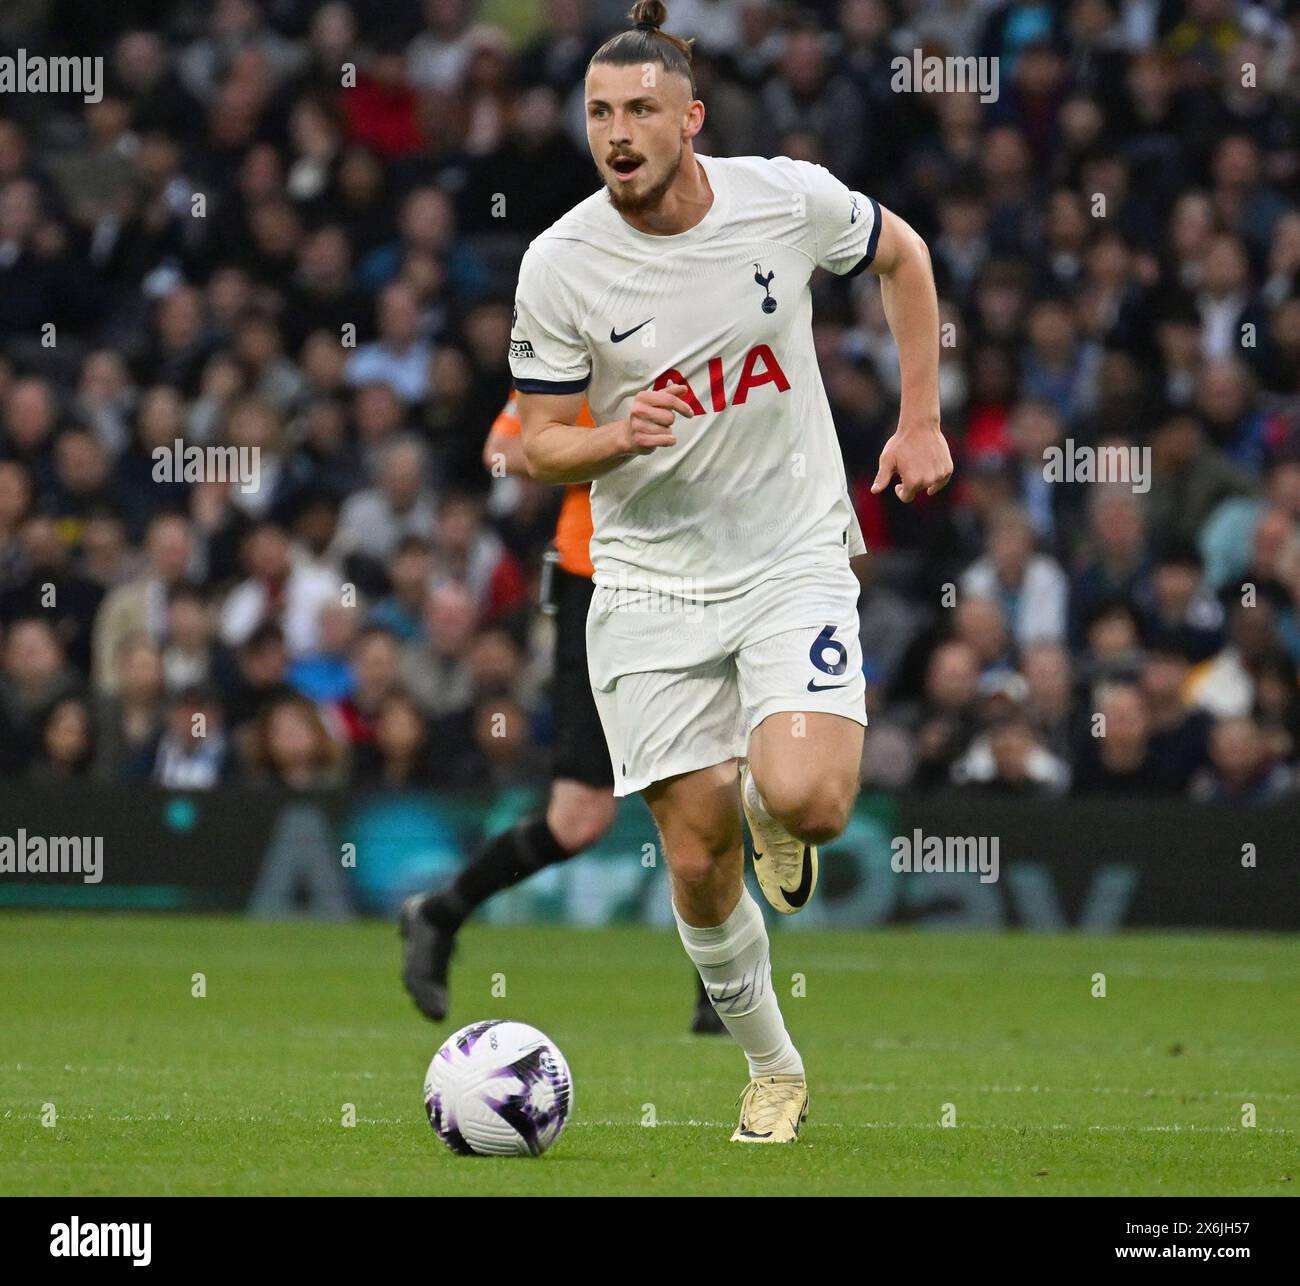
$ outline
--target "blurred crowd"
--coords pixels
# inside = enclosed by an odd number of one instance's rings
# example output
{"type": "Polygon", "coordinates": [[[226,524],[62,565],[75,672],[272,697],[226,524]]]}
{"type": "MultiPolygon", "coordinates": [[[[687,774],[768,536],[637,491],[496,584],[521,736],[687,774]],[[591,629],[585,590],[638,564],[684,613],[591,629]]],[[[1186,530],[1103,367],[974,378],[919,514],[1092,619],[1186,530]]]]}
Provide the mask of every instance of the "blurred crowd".
{"type": "MultiPolygon", "coordinates": [[[[511,391],[507,355],[515,270],[529,240],[597,186],[584,138],[581,75],[596,45],[624,23],[627,3],[602,0],[15,0],[0,11],[0,51],[104,57],[103,98],[10,94],[0,104],[0,777],[154,783],[191,790],[239,779],[306,789],[348,783],[498,787],[544,781],[552,729],[549,620],[537,612],[538,570],[560,497],[525,478],[492,478],[480,458],[486,433],[511,391]],[[175,443],[258,449],[260,484],[155,479],[153,449],[175,443]]],[[[1265,800],[1297,788],[1300,732],[1300,3],[1211,1],[670,0],[667,29],[695,37],[706,155],[783,154],[818,162],[908,219],[929,242],[941,299],[943,416],[958,471],[947,491],[909,507],[869,494],[880,447],[895,426],[899,373],[875,278],[815,278],[816,344],[868,547],[860,609],[871,721],[862,771],[866,785],[1039,793],[1168,793],[1206,800],[1265,800]],[[894,92],[892,61],[913,53],[998,58],[999,95],[894,92]],[[1110,482],[1054,480],[1043,464],[1052,447],[1134,461],[1136,475],[1110,482]]]]}

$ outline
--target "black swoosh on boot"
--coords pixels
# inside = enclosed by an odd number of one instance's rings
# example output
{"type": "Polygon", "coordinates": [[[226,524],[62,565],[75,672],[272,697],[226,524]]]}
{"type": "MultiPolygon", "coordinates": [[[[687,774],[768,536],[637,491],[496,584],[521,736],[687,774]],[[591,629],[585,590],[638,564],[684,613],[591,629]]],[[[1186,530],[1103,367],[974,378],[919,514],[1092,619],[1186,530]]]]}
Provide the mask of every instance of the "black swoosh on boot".
{"type": "Polygon", "coordinates": [[[786,889],[782,885],[782,893],[788,905],[797,908],[802,908],[806,904],[811,891],[812,877],[812,863],[808,846],[804,845],[802,875],[799,886],[793,891],[786,889]]]}

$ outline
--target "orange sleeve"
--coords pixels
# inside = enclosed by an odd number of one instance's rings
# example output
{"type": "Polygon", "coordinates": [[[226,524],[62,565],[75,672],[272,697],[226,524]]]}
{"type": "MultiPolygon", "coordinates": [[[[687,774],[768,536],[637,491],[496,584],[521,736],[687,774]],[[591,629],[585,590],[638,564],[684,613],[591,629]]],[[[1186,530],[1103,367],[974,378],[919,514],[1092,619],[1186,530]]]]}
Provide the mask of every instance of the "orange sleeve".
{"type": "MultiPolygon", "coordinates": [[[[567,488],[557,524],[556,543],[560,556],[560,566],[571,574],[590,578],[594,573],[589,554],[592,526],[588,484],[576,484],[567,488]]],[[[490,433],[508,437],[518,437],[521,432],[516,393],[513,389],[509,398],[493,423],[490,433]]],[[[595,427],[595,422],[585,398],[576,423],[582,427],[595,427]]]]}
{"type": "Polygon", "coordinates": [[[516,392],[512,389],[509,398],[493,422],[490,430],[490,434],[506,437],[518,437],[521,432],[521,423],[518,412],[516,392]]]}

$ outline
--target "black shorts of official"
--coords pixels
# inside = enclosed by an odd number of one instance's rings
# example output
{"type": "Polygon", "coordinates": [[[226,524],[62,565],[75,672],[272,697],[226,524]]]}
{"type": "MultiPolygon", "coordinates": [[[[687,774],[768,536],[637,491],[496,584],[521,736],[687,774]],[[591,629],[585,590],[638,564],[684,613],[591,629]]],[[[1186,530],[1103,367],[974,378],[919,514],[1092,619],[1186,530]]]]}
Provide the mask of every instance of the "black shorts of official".
{"type": "Polygon", "coordinates": [[[613,774],[605,737],[590,686],[586,642],[586,622],[594,585],[590,579],[566,572],[556,567],[553,594],[557,606],[555,668],[552,687],[556,740],[553,768],[553,777],[573,780],[598,788],[613,789],[613,774]]]}

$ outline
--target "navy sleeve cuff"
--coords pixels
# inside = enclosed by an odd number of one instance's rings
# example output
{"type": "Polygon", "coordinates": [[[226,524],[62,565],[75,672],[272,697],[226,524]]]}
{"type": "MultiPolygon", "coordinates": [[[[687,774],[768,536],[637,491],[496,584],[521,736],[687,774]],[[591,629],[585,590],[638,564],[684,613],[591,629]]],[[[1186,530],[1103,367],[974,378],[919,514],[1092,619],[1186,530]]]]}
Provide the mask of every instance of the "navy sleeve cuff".
{"type": "Polygon", "coordinates": [[[568,381],[552,381],[536,379],[515,379],[514,384],[516,391],[527,394],[562,395],[583,392],[591,382],[589,375],[580,380],[568,381]]]}
{"type": "Polygon", "coordinates": [[[881,213],[878,203],[874,198],[868,197],[873,213],[873,226],[869,239],[865,255],[843,276],[847,279],[855,277],[865,270],[872,262],[876,254],[881,227],[881,213]]]}

